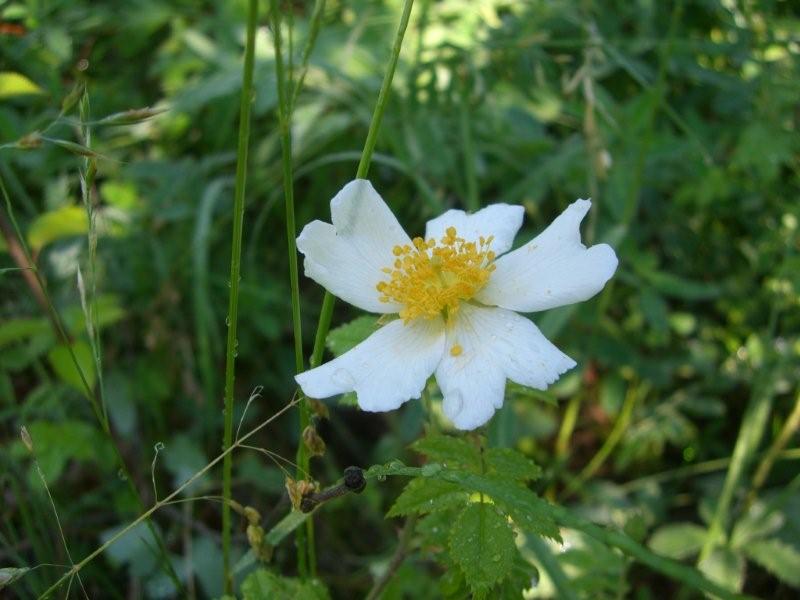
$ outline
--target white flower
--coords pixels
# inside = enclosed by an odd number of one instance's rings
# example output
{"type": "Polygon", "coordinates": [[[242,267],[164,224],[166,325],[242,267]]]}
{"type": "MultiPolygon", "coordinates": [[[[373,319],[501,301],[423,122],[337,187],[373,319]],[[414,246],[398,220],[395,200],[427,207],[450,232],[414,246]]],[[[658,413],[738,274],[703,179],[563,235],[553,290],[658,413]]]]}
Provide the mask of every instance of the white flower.
{"type": "Polygon", "coordinates": [[[503,403],[506,379],[543,391],[576,363],[548,341],[531,321],[513,311],[532,312],[584,301],[599,292],[615,271],[618,263],[614,250],[604,243],[587,248],[580,241],[579,225],[592,203],[582,199],[571,204],[545,231],[519,249],[508,252],[522,223],[524,208],[505,204],[490,205],[472,214],[452,209],[427,223],[425,237],[411,240],[368,180],[353,180],[331,200],[332,225],[318,220],[308,224],[297,239],[298,248],[305,256],[305,273],[333,294],[368,312],[399,315],[350,351],[329,362],[295,376],[305,395],[319,399],[355,390],[359,406],[366,411],[389,411],[412,398],[419,398],[429,376],[434,373],[442,392],[444,414],[460,429],[469,430],[483,425],[503,403]]]}

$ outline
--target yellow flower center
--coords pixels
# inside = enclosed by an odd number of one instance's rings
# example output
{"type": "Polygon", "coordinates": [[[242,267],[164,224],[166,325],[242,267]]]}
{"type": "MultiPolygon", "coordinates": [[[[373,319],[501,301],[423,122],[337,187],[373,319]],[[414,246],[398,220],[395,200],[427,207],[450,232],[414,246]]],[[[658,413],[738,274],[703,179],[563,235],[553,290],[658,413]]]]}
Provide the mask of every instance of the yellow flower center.
{"type": "Polygon", "coordinates": [[[495,266],[491,264],[496,255],[489,248],[494,236],[486,238],[480,236],[479,243],[469,242],[458,236],[454,227],[448,227],[445,236],[438,241],[434,239],[424,240],[418,237],[413,240],[413,245],[395,246],[392,250],[396,258],[392,268],[382,268],[389,280],[379,282],[376,287],[381,302],[396,302],[402,305],[399,315],[406,323],[418,317],[430,318],[441,315],[446,319],[457,311],[461,302],[471,299],[486,283],[495,266]]]}

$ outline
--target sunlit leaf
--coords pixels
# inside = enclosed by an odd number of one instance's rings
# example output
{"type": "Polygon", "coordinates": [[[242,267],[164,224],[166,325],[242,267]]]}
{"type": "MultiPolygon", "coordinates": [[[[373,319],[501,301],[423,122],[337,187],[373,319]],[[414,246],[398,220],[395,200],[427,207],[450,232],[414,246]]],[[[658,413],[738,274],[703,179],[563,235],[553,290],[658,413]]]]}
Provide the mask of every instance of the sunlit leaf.
{"type": "Polygon", "coordinates": [[[760,565],[773,574],[782,581],[796,588],[800,588],[800,551],[778,539],[756,541],[743,547],[744,553],[752,560],[760,565]]]}
{"type": "Polygon", "coordinates": [[[44,92],[38,85],[25,76],[19,73],[10,71],[2,71],[0,74],[0,99],[4,99],[22,96],[43,94],[44,92]]]}
{"type": "Polygon", "coordinates": [[[31,223],[27,235],[28,242],[33,250],[38,250],[55,241],[84,234],[88,231],[88,218],[84,208],[72,205],[66,205],[40,215],[31,223]]]}

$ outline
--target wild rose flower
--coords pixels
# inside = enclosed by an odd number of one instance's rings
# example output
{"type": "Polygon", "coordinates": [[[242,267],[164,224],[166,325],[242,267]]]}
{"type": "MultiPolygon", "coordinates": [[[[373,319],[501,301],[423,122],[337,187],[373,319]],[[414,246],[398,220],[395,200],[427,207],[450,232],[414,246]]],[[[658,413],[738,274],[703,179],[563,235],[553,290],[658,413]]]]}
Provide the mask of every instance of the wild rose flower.
{"type": "Polygon", "coordinates": [[[508,253],[522,223],[524,208],[496,203],[471,214],[452,209],[427,223],[425,237],[411,240],[368,180],[353,180],[331,200],[332,225],[318,220],[307,224],[296,241],[305,258],[305,274],[338,297],[366,311],[400,317],[379,328],[363,342],[334,360],[295,376],[305,395],[320,399],[355,390],[359,406],[366,411],[392,411],[411,398],[419,398],[429,376],[434,373],[443,395],[443,412],[458,429],[469,430],[484,425],[503,404],[506,380],[543,390],[577,364],[545,338],[536,325],[516,312],[535,312],[587,300],[600,291],[616,270],[618,261],[613,249],[605,243],[587,248],[581,243],[579,225],[592,204],[586,200],[575,200],[542,234],[518,249],[508,253]]]}

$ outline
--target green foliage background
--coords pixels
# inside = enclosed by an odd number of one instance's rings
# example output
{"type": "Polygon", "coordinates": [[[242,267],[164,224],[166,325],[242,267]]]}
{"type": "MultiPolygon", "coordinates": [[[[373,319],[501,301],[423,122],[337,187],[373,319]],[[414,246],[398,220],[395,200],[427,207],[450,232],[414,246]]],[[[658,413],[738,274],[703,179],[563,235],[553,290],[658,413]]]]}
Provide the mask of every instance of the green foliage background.
{"type": "MultiPolygon", "coordinates": [[[[580,365],[546,393],[510,386],[505,405],[484,432],[490,447],[516,448],[543,468],[532,489],[667,555],[694,563],[721,494],[737,441],[742,445],[723,529],[728,534],[703,571],[727,587],[758,596],[794,597],[800,565],[797,437],[793,429],[763,483],[753,476],[797,409],[800,367],[800,135],[800,10],[788,1],[587,2],[502,0],[417,0],[369,176],[410,233],[447,208],[509,202],[527,208],[520,242],[529,240],[578,196],[594,199],[583,240],[611,242],[621,259],[617,275],[595,300],[533,316],[541,330],[580,365]]],[[[76,276],[96,273],[96,313],[102,341],[102,378],[111,424],[135,483],[149,503],[186,480],[220,453],[232,196],[246,3],[9,0],[0,4],[0,175],[24,235],[93,386],[99,385],[76,276]],[[165,111],[132,124],[94,123],[97,254],[93,261],[78,174],[83,164],[78,112],[58,113],[76,83],[86,84],[91,120],[147,105],[165,111]],[[48,138],[26,148],[37,130],[48,138]]],[[[83,557],[138,515],[70,358],[14,258],[9,214],[3,211],[0,263],[0,568],[68,563],[49,500],[18,431],[27,426],[73,558],[83,557]]],[[[242,269],[235,423],[255,386],[264,386],[244,417],[244,431],[284,407],[295,389],[272,37],[263,16],[258,32],[242,269]]],[[[400,12],[400,1],[329,1],[293,122],[297,223],[328,218],[328,200],[354,175],[400,12]]],[[[390,560],[402,521],[386,517],[404,482],[391,478],[322,508],[316,518],[320,578],[334,598],[363,597],[390,560]]],[[[345,466],[423,460],[408,448],[430,424],[420,401],[378,416],[330,401],[330,417],[318,425],[328,451],[311,463],[322,485],[337,481],[345,466]]],[[[562,530],[567,546],[549,545],[578,597],[692,597],[687,589],[582,533],[562,530]]],[[[171,504],[154,517],[175,563],[197,597],[219,597],[222,591],[218,501],[171,504]]],[[[170,597],[172,590],[143,525],[81,571],[89,597],[170,597]]],[[[451,559],[429,516],[383,598],[463,597],[467,592],[451,559]]],[[[234,500],[257,508],[268,530],[289,510],[282,473],[263,453],[240,450],[234,460],[234,500]]],[[[257,446],[293,459],[298,440],[295,410],[260,433],[257,446]]],[[[308,31],[311,3],[284,3],[296,64],[308,31]]],[[[63,572],[44,565],[13,583],[13,597],[36,598],[63,572]]],[[[301,277],[305,350],[309,353],[323,290],[301,277]]],[[[523,545],[519,559],[503,554],[503,565],[541,569],[535,594],[557,596],[536,550],[523,545]]],[[[242,590],[284,585],[287,595],[324,594],[314,585],[261,573],[242,590]]],[[[276,547],[270,569],[295,576],[295,551],[289,539],[276,547]]],[[[338,353],[358,339],[365,321],[330,335],[328,347],[338,353]]],[[[214,469],[186,491],[192,495],[219,494],[220,473],[214,469]]],[[[236,528],[236,558],[248,549],[244,520],[236,528]]],[[[359,313],[340,303],[333,325],[351,321],[359,313]]],[[[447,427],[438,415],[433,387],[433,427],[447,427]]],[[[460,518],[471,523],[476,509],[468,507],[460,518]]]]}

